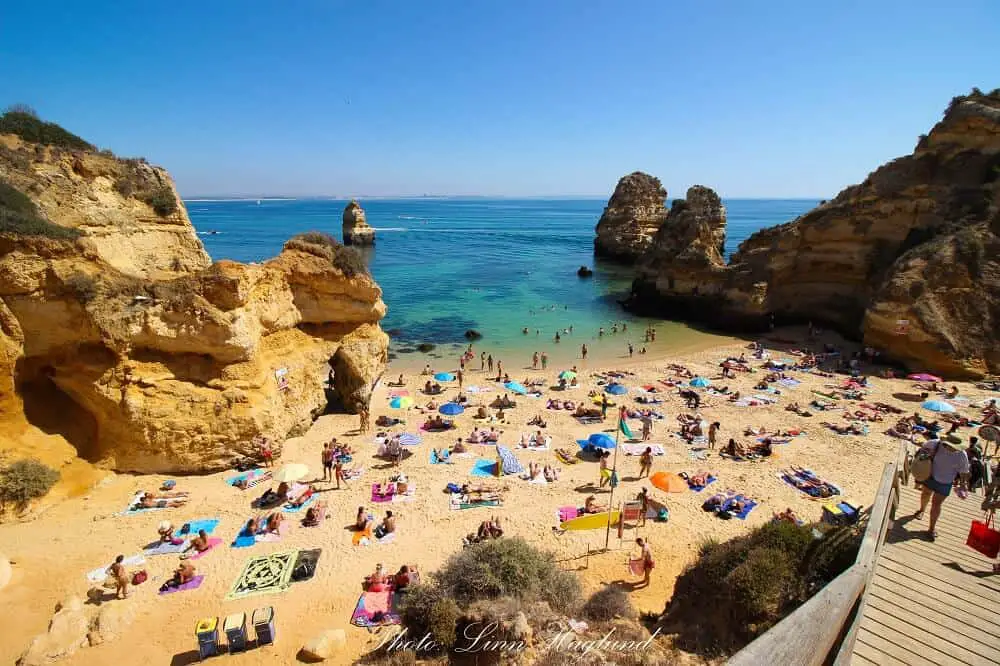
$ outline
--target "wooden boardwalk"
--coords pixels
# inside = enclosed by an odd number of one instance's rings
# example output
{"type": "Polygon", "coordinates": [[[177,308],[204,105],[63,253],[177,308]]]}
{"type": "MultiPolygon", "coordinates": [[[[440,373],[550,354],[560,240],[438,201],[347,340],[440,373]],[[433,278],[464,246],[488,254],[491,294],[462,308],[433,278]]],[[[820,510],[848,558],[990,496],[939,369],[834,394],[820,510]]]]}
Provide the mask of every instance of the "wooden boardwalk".
{"type": "Polygon", "coordinates": [[[965,502],[953,494],[945,503],[937,526],[938,538],[932,543],[927,536],[928,515],[918,521],[911,518],[919,505],[919,492],[910,487],[901,488],[894,522],[877,557],[872,579],[865,595],[851,660],[852,664],[932,665],[947,666],[966,664],[1000,664],[1000,574],[992,574],[993,560],[989,560],[965,545],[971,521],[983,517],[980,505],[983,495],[972,495],[965,502]]]}

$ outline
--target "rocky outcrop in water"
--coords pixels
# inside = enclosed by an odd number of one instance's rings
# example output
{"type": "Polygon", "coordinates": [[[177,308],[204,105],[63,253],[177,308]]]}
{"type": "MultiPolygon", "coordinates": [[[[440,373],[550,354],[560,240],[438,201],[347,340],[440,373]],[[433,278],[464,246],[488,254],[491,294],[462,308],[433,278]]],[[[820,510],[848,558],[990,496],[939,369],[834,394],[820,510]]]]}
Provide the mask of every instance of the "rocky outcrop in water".
{"type": "Polygon", "coordinates": [[[667,194],[658,178],[636,171],[620,179],[596,227],[595,250],[596,255],[627,263],[635,262],[649,247],[653,237],[666,218],[667,211],[664,204],[667,194]]]}
{"type": "MultiPolygon", "coordinates": [[[[304,234],[289,241],[279,256],[260,265],[223,261],[211,265],[180,203],[160,221],[154,209],[134,220],[129,213],[139,207],[111,181],[114,157],[89,153],[53,157],[51,148],[0,152],[0,368],[0,421],[16,420],[64,436],[87,459],[115,469],[144,472],[194,472],[226,468],[237,454],[250,453],[253,436],[262,434],[278,440],[304,430],[326,406],[327,363],[336,369],[334,392],[351,411],[367,404],[372,386],[386,366],[388,339],[378,325],[386,310],[379,288],[354,252],[323,234],[304,234]],[[76,161],[91,166],[69,175],[61,169],[76,161]]],[[[160,182],[174,188],[165,170],[151,167],[160,182]]],[[[18,145],[14,137],[0,136],[4,146],[18,145]]]]}
{"type": "Polygon", "coordinates": [[[629,307],[642,312],[705,321],[718,327],[763,329],[773,316],[777,323],[807,321],[830,326],[884,351],[888,356],[916,367],[955,377],[974,377],[999,372],[1000,272],[1000,92],[957,97],[928,136],[921,137],[914,153],[883,165],[858,184],[792,222],[759,231],[743,242],[728,264],[713,248],[724,232],[724,224],[702,226],[694,234],[690,225],[666,224],[638,268],[629,307]]]}
{"type": "Polygon", "coordinates": [[[344,245],[370,246],[375,244],[375,230],[367,224],[365,212],[356,200],[351,200],[344,210],[342,218],[343,222],[342,230],[344,245]]]}

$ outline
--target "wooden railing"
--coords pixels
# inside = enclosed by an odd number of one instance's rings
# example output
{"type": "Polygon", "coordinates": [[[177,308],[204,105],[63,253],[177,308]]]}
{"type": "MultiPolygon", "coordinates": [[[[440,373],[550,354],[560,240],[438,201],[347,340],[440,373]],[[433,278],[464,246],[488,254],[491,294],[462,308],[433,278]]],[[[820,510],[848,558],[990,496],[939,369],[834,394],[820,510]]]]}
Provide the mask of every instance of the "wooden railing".
{"type": "Polygon", "coordinates": [[[910,457],[907,444],[902,442],[895,461],[886,463],[875,500],[867,512],[868,523],[854,564],[784,619],[733,656],[728,663],[734,666],[748,666],[760,664],[779,664],[791,666],[818,666],[831,663],[849,664],[866,591],[873,575],[878,555],[898,504],[900,484],[908,482],[910,457]]]}

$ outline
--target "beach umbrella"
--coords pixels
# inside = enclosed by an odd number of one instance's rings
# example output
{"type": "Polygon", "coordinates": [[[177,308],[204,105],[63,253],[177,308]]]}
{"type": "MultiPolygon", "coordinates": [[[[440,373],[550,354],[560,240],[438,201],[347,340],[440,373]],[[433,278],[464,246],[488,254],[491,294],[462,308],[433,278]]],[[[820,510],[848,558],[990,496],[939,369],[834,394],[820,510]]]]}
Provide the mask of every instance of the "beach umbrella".
{"type": "Polygon", "coordinates": [[[956,412],[956,408],[954,406],[947,402],[939,400],[928,400],[922,404],[922,407],[930,411],[951,413],[956,412]]]}
{"type": "Polygon", "coordinates": [[[410,407],[413,403],[413,399],[407,396],[397,396],[390,401],[389,406],[394,409],[404,409],[410,407]]]}
{"type": "Polygon", "coordinates": [[[616,445],[614,439],[608,435],[603,433],[594,433],[585,440],[576,440],[581,447],[593,446],[606,449],[613,449],[616,445]]]}
{"type": "Polygon", "coordinates": [[[398,440],[400,445],[407,446],[413,446],[418,445],[422,442],[422,438],[416,434],[408,433],[404,432],[399,435],[398,440]]]}
{"type": "Polygon", "coordinates": [[[505,388],[515,393],[523,395],[527,394],[528,392],[527,388],[518,382],[511,381],[504,384],[505,388]]]}
{"type": "Polygon", "coordinates": [[[577,377],[577,373],[570,370],[563,370],[558,376],[559,379],[571,380],[577,377]]]}
{"type": "Polygon", "coordinates": [[[707,387],[711,385],[711,381],[703,377],[699,376],[694,378],[690,382],[690,386],[699,388],[703,388],[707,387]]]}
{"type": "Polygon", "coordinates": [[[454,374],[445,372],[435,373],[433,377],[436,381],[454,381],[456,378],[454,374]]]}
{"type": "Polygon", "coordinates": [[[650,483],[656,488],[665,492],[674,492],[674,493],[687,491],[689,487],[686,481],[676,474],[667,472],[657,472],[649,478],[650,483]]]}
{"type": "Polygon", "coordinates": [[[943,382],[942,378],[938,377],[938,376],[926,373],[915,373],[907,376],[908,379],[919,381],[932,382],[943,382]]]}
{"type": "Polygon", "coordinates": [[[438,410],[441,414],[453,416],[463,413],[466,409],[461,405],[453,402],[449,402],[442,405],[438,410]]]}
{"type": "Polygon", "coordinates": [[[608,385],[605,389],[606,392],[613,395],[621,395],[627,393],[628,389],[623,384],[613,383],[608,385]]]}
{"type": "Polygon", "coordinates": [[[297,463],[290,463],[285,465],[274,474],[273,479],[278,482],[285,482],[287,483],[296,481],[306,476],[309,472],[308,468],[305,464],[297,463]]]}

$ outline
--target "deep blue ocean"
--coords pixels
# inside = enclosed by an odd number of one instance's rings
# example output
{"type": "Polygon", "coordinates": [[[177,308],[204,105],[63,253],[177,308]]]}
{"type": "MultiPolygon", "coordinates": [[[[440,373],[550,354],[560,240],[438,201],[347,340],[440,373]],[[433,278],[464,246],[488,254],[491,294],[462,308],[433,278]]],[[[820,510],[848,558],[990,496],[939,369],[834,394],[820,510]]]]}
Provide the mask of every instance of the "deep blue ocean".
{"type": "MultiPolygon", "coordinates": [[[[628,340],[641,347],[646,321],[623,312],[616,301],[627,293],[632,277],[631,269],[595,260],[593,253],[594,228],[606,201],[595,199],[536,199],[418,198],[362,200],[369,224],[376,228],[377,246],[366,254],[371,272],[383,290],[388,312],[382,328],[395,331],[392,350],[406,366],[422,364],[424,358],[408,351],[419,341],[440,345],[436,353],[450,357],[463,343],[466,329],[476,329],[486,336],[476,347],[504,355],[516,351],[527,359],[533,350],[546,351],[555,362],[578,355],[580,343],[587,342],[594,357],[624,355],[628,340]],[[629,322],[628,334],[596,338],[599,326],[609,330],[614,321],[629,322]],[[595,268],[593,279],[579,279],[575,273],[582,264],[595,268]],[[555,345],[554,334],[573,326],[573,333],[555,345]]],[[[347,201],[325,199],[257,200],[186,200],[189,215],[212,258],[257,262],[276,255],[288,237],[307,230],[321,230],[341,238],[341,214],[347,201]]],[[[728,214],[727,253],[758,228],[784,223],[813,208],[819,200],[725,200],[728,214]]],[[[657,322],[657,346],[679,344],[697,334],[679,323],[657,322]]]]}

